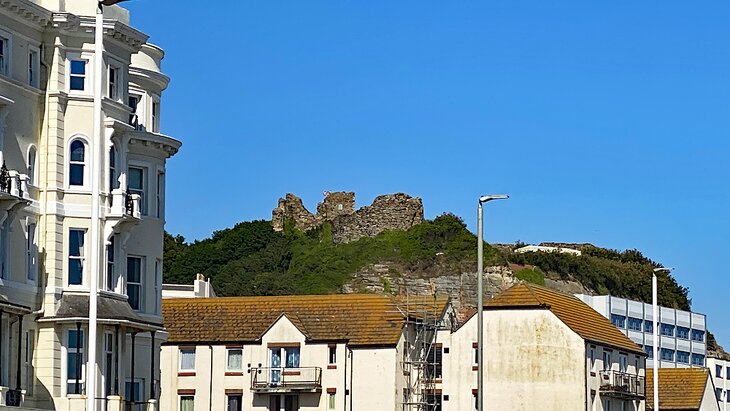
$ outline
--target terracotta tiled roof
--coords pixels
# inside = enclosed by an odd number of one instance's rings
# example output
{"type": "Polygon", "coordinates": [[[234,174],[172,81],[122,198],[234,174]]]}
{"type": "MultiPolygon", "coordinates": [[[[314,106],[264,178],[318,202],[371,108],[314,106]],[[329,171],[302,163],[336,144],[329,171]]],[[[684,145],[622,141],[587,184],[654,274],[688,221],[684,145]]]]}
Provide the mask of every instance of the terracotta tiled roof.
{"type": "Polygon", "coordinates": [[[585,340],[644,355],[644,351],[619,330],[606,318],[589,306],[574,296],[565,294],[543,287],[526,283],[520,283],[506,290],[489,301],[485,303],[485,310],[504,309],[548,309],[571,329],[585,340]]]}
{"type": "MultiPolygon", "coordinates": [[[[700,410],[707,385],[710,380],[710,374],[708,369],[704,368],[661,368],[658,370],[659,378],[659,410],[700,410]]],[[[646,406],[647,410],[654,409],[653,402],[653,369],[646,369],[646,406]]],[[[713,407],[717,405],[713,392],[710,399],[713,407]]]]}
{"type": "MultiPolygon", "coordinates": [[[[183,298],[162,300],[162,309],[164,324],[169,334],[168,343],[175,344],[209,342],[257,342],[269,327],[284,314],[309,340],[324,341],[349,341],[349,345],[397,345],[404,322],[403,303],[391,297],[368,294],[343,294],[337,295],[275,296],[259,297],[183,298]]],[[[447,300],[438,298],[439,313],[443,311],[447,300]]]]}

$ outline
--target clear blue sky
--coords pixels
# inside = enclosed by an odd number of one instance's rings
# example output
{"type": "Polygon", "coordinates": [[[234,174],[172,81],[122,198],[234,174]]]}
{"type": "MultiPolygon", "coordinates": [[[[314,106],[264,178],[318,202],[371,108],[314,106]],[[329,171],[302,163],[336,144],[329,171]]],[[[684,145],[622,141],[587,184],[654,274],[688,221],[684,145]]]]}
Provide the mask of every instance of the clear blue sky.
{"type": "Polygon", "coordinates": [[[163,67],[173,80],[162,102],[162,130],[185,143],[168,165],[168,231],[198,240],[242,220],[267,219],[278,198],[289,192],[297,193],[312,210],[324,191],[355,190],[358,206],[370,203],[376,195],[401,191],[423,198],[428,218],[450,211],[462,216],[474,230],[476,199],[483,193],[509,193],[513,199],[488,206],[486,232],[489,242],[581,241],[615,249],[638,248],[649,257],[675,269],[675,277],[690,290],[694,310],[708,314],[708,324],[725,347],[730,349],[730,316],[726,316],[730,279],[727,273],[730,224],[730,27],[730,2],[717,0],[698,2],[663,0],[597,2],[532,0],[443,2],[429,1],[277,1],[185,2],[135,0],[124,5],[132,11],[132,23],[168,52],[163,67]]]}

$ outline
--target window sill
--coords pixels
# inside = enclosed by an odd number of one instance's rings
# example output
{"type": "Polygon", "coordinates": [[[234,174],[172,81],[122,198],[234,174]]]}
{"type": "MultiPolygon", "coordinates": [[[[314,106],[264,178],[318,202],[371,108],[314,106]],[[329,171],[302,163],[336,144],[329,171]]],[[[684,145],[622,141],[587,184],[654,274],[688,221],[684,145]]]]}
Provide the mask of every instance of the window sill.
{"type": "Polygon", "coordinates": [[[195,371],[188,372],[184,371],[180,371],[179,373],[178,371],[178,377],[189,377],[197,375],[195,371]]]}
{"type": "Polygon", "coordinates": [[[337,367],[337,365],[333,364],[329,364],[327,367],[327,369],[336,369],[337,367]]]}
{"type": "Polygon", "coordinates": [[[479,366],[477,365],[473,365],[472,367],[472,371],[477,371],[479,370],[479,366]]]}
{"type": "Polygon", "coordinates": [[[243,372],[241,371],[226,371],[225,374],[225,376],[243,376],[243,372]]]}

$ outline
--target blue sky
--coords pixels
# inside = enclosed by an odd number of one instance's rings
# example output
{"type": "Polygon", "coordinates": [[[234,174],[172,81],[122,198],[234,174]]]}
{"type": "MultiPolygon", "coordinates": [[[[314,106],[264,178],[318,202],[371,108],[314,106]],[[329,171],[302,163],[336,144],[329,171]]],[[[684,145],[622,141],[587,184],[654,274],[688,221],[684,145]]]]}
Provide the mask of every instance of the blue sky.
{"type": "Polygon", "coordinates": [[[173,78],[162,104],[162,131],[183,141],[182,150],[168,164],[167,231],[198,240],[243,220],[268,219],[277,199],[289,191],[301,196],[312,210],[326,189],[356,191],[358,206],[369,204],[376,195],[402,191],[422,198],[429,219],[449,210],[461,216],[475,230],[476,199],[483,193],[509,193],[511,200],[488,205],[485,231],[489,242],[585,242],[616,249],[637,248],[653,259],[673,268],[680,283],[689,287],[694,310],[708,314],[708,325],[725,347],[730,349],[730,319],[725,314],[730,277],[724,274],[730,228],[730,127],[730,2],[717,0],[701,2],[662,0],[600,2],[519,0],[498,2],[372,1],[247,1],[208,3],[136,0],[124,4],[133,14],[131,22],[167,51],[163,70],[173,78]]]}

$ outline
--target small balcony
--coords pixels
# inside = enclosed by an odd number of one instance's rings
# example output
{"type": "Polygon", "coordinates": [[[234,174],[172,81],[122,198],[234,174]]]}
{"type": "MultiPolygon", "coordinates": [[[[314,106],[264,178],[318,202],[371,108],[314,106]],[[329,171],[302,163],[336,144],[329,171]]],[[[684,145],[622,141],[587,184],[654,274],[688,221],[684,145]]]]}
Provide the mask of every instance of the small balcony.
{"type": "Polygon", "coordinates": [[[278,393],[301,392],[317,392],[321,391],[321,381],[322,369],[318,367],[284,368],[263,367],[261,368],[251,368],[251,390],[258,393],[278,393]]]}
{"type": "Polygon", "coordinates": [[[0,168],[0,200],[20,200],[29,198],[28,191],[28,176],[20,173],[14,170],[8,170],[4,163],[0,168]]]}
{"type": "Polygon", "coordinates": [[[602,371],[599,373],[600,381],[600,391],[602,395],[621,399],[645,399],[645,381],[644,377],[619,371],[602,371]]]}
{"type": "Polygon", "coordinates": [[[110,211],[111,217],[115,217],[121,219],[130,218],[139,220],[141,218],[140,199],[140,194],[134,194],[122,189],[113,189],[111,195],[111,204],[110,211]]]}

